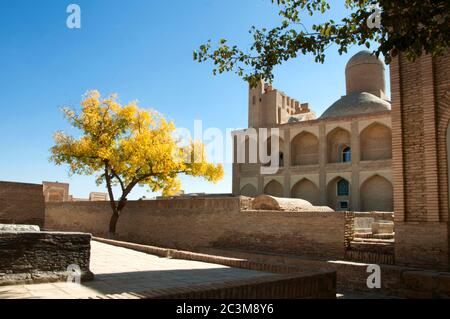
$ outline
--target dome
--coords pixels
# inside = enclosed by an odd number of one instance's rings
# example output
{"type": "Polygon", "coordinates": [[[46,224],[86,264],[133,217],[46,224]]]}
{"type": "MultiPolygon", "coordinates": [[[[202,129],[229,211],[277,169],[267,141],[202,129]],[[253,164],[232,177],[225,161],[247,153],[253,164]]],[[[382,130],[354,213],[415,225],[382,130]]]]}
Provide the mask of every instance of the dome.
{"type": "Polygon", "coordinates": [[[322,207],[314,206],[309,202],[305,200],[301,199],[293,198],[279,198],[267,195],[260,195],[253,200],[252,205],[252,209],[257,210],[270,210],[275,211],[298,212],[333,212],[335,211],[328,207],[322,207]]]}
{"type": "Polygon", "coordinates": [[[319,119],[324,119],[359,115],[383,112],[391,110],[391,104],[388,102],[370,93],[366,92],[354,92],[342,97],[327,109],[319,119]]]}
{"type": "Polygon", "coordinates": [[[348,62],[345,69],[346,81],[346,94],[357,92],[367,92],[377,96],[378,97],[384,99],[386,98],[385,93],[386,84],[385,79],[385,67],[383,62],[369,51],[361,51],[352,57],[348,62]]]}
{"type": "Polygon", "coordinates": [[[364,50],[363,50],[354,55],[348,62],[346,66],[346,70],[347,70],[355,66],[365,64],[365,65],[370,64],[374,64],[379,66],[383,68],[384,70],[384,64],[377,56],[372,54],[370,51],[364,50]]]}

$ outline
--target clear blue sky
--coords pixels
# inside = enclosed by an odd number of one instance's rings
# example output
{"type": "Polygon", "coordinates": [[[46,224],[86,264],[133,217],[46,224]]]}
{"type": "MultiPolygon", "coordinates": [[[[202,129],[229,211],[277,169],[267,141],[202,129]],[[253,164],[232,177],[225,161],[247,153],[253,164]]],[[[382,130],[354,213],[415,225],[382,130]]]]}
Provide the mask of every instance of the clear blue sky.
{"type": "MultiPolygon", "coordinates": [[[[195,120],[203,120],[204,127],[231,128],[243,128],[247,126],[247,84],[235,75],[230,74],[213,77],[210,64],[198,64],[192,60],[192,51],[209,39],[227,38],[243,46],[248,45],[250,39],[247,31],[252,26],[272,26],[278,21],[276,7],[268,0],[176,0],[172,1],[152,0],[40,0],[0,0],[0,180],[39,183],[44,180],[70,182],[72,194],[76,197],[87,197],[90,191],[104,191],[103,187],[97,188],[92,177],[68,176],[66,167],[56,167],[48,161],[53,133],[59,129],[71,132],[59,111],[60,106],[78,107],[82,94],[91,89],[97,89],[103,94],[118,93],[122,102],[138,100],[141,107],[156,108],[180,127],[192,128],[195,120]],[[82,11],[82,27],[79,31],[66,28],[66,7],[72,3],[80,4],[82,11]]],[[[301,57],[276,69],[274,86],[302,102],[309,102],[318,115],[345,93],[344,68],[348,58],[362,48],[353,47],[348,55],[340,56],[331,49],[324,65],[314,63],[312,57],[301,57]]],[[[227,164],[225,179],[215,186],[197,179],[183,178],[184,188],[187,192],[231,192],[231,166],[227,164]]],[[[153,196],[144,189],[136,189],[131,197],[153,196]]],[[[332,10],[333,17],[338,18],[344,13],[340,4],[332,10]]]]}

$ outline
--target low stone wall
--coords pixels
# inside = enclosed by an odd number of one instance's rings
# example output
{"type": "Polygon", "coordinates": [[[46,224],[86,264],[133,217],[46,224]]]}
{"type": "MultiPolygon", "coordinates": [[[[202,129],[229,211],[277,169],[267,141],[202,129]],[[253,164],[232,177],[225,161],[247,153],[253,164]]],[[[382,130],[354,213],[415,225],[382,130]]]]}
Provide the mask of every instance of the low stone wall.
{"type": "Polygon", "coordinates": [[[77,233],[35,232],[0,232],[0,285],[25,284],[66,280],[68,275],[67,270],[68,266],[74,264],[80,267],[82,274],[81,280],[89,280],[93,278],[93,274],[89,271],[90,255],[90,245],[91,235],[87,234],[77,233]]]}
{"type": "MultiPolygon", "coordinates": [[[[243,248],[258,251],[270,251],[280,253],[343,258],[345,251],[344,239],[345,225],[345,214],[334,212],[297,213],[293,212],[261,211],[241,211],[240,198],[204,198],[202,199],[184,199],[165,201],[141,201],[129,202],[118,223],[117,232],[117,239],[132,242],[183,250],[195,250],[200,247],[243,248]]],[[[47,203],[45,228],[60,231],[79,231],[91,233],[99,237],[107,237],[111,209],[108,202],[85,202],[83,203],[47,203]]]]}
{"type": "Polygon", "coordinates": [[[44,225],[45,211],[45,205],[43,191],[43,186],[39,184],[30,184],[6,182],[0,182],[0,223],[9,224],[28,224],[42,226],[44,225]]]}

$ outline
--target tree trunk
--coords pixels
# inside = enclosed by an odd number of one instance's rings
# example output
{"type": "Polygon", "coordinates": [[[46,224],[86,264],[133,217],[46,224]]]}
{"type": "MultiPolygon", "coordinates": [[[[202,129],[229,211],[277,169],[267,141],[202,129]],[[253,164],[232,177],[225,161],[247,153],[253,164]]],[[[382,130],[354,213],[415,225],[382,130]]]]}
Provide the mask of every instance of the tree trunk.
{"type": "Polygon", "coordinates": [[[122,212],[127,203],[127,199],[122,197],[117,206],[118,207],[114,206],[113,211],[113,215],[111,216],[109,228],[109,237],[113,240],[116,235],[116,233],[117,223],[122,212]]]}
{"type": "Polygon", "coordinates": [[[112,216],[111,216],[109,228],[109,236],[112,240],[116,235],[116,229],[118,220],[120,215],[118,214],[121,212],[114,212],[112,216]]]}

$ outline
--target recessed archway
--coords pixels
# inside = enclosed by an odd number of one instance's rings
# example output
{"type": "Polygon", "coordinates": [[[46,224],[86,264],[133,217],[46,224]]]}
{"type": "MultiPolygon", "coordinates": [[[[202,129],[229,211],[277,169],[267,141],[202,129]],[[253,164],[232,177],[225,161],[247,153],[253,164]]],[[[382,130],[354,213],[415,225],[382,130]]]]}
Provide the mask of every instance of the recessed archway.
{"type": "Polygon", "coordinates": [[[291,143],[291,162],[293,166],[306,165],[313,165],[318,164],[319,160],[319,141],[317,137],[313,134],[308,132],[302,132],[293,139],[291,143]]]}
{"type": "Polygon", "coordinates": [[[361,160],[365,161],[370,160],[384,160],[392,158],[392,136],[391,129],[386,126],[379,123],[373,123],[363,130],[360,135],[361,160]]]}
{"type": "Polygon", "coordinates": [[[293,187],[291,191],[291,197],[293,198],[297,198],[305,200],[316,206],[320,205],[319,204],[320,198],[320,193],[318,187],[311,181],[307,179],[302,179],[302,180],[296,183],[293,187]]]}
{"type": "Polygon", "coordinates": [[[267,184],[264,189],[264,194],[276,197],[284,197],[284,191],[283,186],[278,182],[279,181],[273,180],[267,184]]]}
{"type": "Polygon", "coordinates": [[[340,177],[336,177],[328,183],[327,190],[327,202],[329,207],[338,211],[347,211],[352,209],[351,204],[351,200],[350,183],[347,179],[340,177]]]}
{"type": "Polygon", "coordinates": [[[247,184],[242,188],[240,193],[241,193],[242,196],[252,197],[256,197],[258,195],[258,191],[255,186],[254,186],[251,184],[247,184]]]}
{"type": "Polygon", "coordinates": [[[365,212],[377,211],[388,212],[393,212],[393,188],[392,183],[385,178],[379,175],[374,175],[363,183],[360,189],[361,210],[365,212]]]}
{"type": "MultiPolygon", "coordinates": [[[[284,167],[284,141],[280,136],[279,141],[279,154],[278,152],[279,167],[284,167]]],[[[266,140],[267,154],[270,158],[272,155],[272,137],[270,137],[266,140]]],[[[266,162],[265,166],[270,166],[271,164],[271,162],[267,163],[266,162]]]]}
{"type": "Polygon", "coordinates": [[[327,137],[327,145],[328,163],[337,163],[348,162],[352,159],[348,155],[351,154],[351,140],[350,133],[346,130],[342,128],[338,127],[329,133],[327,137]]]}

